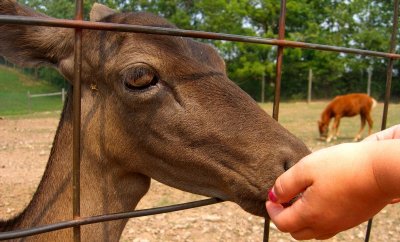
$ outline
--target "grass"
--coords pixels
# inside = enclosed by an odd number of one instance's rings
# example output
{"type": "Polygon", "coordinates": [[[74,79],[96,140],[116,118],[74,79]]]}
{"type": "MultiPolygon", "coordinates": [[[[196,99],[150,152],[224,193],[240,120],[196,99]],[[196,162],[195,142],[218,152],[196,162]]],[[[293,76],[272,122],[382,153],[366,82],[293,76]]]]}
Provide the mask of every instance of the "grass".
{"type": "Polygon", "coordinates": [[[60,89],[40,80],[35,80],[28,76],[19,72],[18,70],[0,65],[0,116],[21,115],[39,112],[61,110],[62,106],[61,96],[44,97],[32,98],[29,106],[27,93],[36,94],[56,92],[60,92],[60,89]]]}

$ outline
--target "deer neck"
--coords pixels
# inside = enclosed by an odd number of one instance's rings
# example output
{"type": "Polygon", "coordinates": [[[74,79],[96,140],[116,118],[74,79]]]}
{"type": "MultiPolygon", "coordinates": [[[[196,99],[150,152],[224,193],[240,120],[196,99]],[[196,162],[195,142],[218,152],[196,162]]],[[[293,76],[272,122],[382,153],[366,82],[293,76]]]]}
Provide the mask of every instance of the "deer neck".
{"type": "MultiPolygon", "coordinates": [[[[57,130],[49,160],[40,184],[27,208],[18,216],[12,220],[0,222],[0,231],[8,231],[49,224],[72,219],[72,102],[72,98],[68,98],[57,130]]],[[[129,173],[120,167],[110,165],[114,163],[103,156],[99,147],[89,147],[85,143],[85,138],[81,138],[82,142],[81,175],[81,216],[84,217],[133,210],[143,195],[147,192],[150,182],[149,177],[136,173],[129,173]]],[[[81,230],[83,241],[118,241],[127,220],[119,220],[110,222],[83,226],[81,230]]],[[[65,229],[59,231],[28,237],[28,241],[72,241],[72,229],[65,229]]]]}

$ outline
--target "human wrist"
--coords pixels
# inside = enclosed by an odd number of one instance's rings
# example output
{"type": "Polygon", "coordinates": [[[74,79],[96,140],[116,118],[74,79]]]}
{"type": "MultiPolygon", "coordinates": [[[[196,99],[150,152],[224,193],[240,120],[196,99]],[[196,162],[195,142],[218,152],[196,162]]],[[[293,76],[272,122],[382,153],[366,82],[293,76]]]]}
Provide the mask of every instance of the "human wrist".
{"type": "Polygon", "coordinates": [[[400,186],[397,185],[399,181],[400,175],[400,140],[386,140],[371,142],[366,148],[368,152],[369,159],[371,159],[371,163],[376,182],[379,188],[382,192],[382,195],[388,199],[392,199],[400,197],[400,186]]]}

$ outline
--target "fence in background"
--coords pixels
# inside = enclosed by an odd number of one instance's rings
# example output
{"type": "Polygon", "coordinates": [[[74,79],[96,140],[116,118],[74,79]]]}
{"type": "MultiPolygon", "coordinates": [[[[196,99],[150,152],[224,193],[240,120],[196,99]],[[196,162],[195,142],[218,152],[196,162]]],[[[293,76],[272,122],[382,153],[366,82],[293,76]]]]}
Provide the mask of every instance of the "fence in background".
{"type": "Polygon", "coordinates": [[[65,89],[63,88],[62,87],[61,92],[48,93],[36,94],[31,94],[29,90],[27,93],[28,105],[28,109],[30,113],[32,110],[32,98],[44,97],[55,96],[61,96],[61,102],[64,103],[66,95],[65,89]]]}

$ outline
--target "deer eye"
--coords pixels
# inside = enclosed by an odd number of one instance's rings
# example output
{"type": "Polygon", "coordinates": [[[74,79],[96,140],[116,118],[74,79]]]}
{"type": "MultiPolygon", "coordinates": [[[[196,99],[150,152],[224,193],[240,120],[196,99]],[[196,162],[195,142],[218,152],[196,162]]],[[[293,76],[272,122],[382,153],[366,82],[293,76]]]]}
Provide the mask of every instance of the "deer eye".
{"type": "Polygon", "coordinates": [[[158,73],[151,67],[145,64],[137,64],[123,75],[123,81],[126,88],[130,90],[143,90],[150,87],[155,85],[158,83],[159,79],[158,73]]]}

